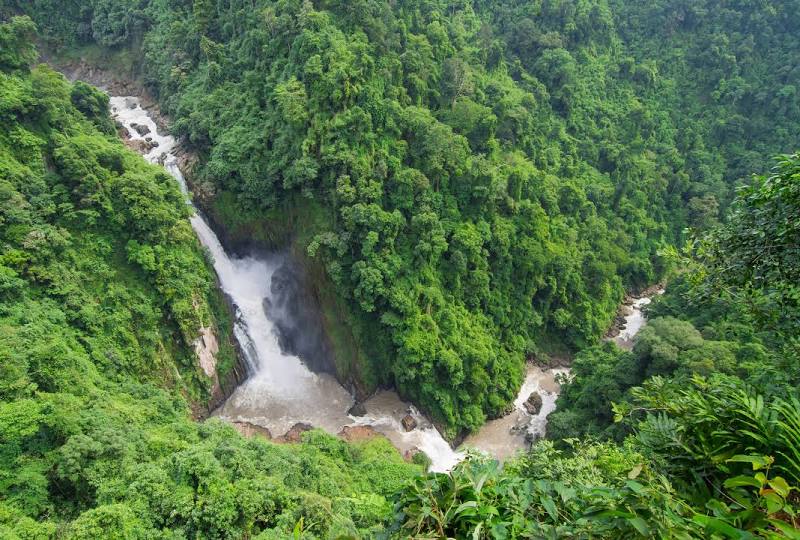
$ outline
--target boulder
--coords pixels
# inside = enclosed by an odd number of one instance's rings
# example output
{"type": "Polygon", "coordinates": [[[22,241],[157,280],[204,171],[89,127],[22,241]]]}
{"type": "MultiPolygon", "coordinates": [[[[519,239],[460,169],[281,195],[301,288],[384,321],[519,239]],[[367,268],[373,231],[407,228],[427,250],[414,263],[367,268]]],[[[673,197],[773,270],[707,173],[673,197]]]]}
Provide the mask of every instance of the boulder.
{"type": "Polygon", "coordinates": [[[146,154],[150,151],[149,146],[145,141],[128,139],[123,142],[131,149],[140,154],[146,154]]]}
{"type": "Polygon", "coordinates": [[[525,409],[530,415],[534,416],[538,415],[541,410],[542,406],[542,398],[539,392],[533,391],[529,396],[523,405],[525,409]]]}
{"type": "Polygon", "coordinates": [[[132,123],[131,128],[135,130],[140,136],[144,136],[150,133],[151,131],[149,127],[145,125],[143,125],[136,123],[132,123]]]}
{"type": "Polygon", "coordinates": [[[365,416],[367,413],[366,409],[363,403],[357,401],[347,412],[348,415],[358,417],[365,416]]]}
{"type": "Polygon", "coordinates": [[[411,431],[417,427],[417,421],[409,414],[408,414],[402,418],[401,423],[406,432],[411,431]]]}
{"type": "Polygon", "coordinates": [[[383,436],[382,434],[378,432],[371,426],[344,426],[338,434],[339,437],[348,442],[368,440],[376,437],[383,436]]]}
{"type": "Polygon", "coordinates": [[[146,141],[139,139],[127,139],[123,141],[129,148],[143,155],[147,154],[159,145],[154,141],[146,141]]]}
{"type": "Polygon", "coordinates": [[[242,421],[235,421],[231,423],[244,437],[250,438],[256,435],[263,437],[269,440],[272,438],[271,433],[268,428],[257,425],[250,422],[242,421]]]}
{"type": "Polygon", "coordinates": [[[530,426],[530,418],[524,415],[520,415],[516,421],[513,426],[509,430],[509,434],[515,435],[521,433],[527,432],[530,426]]]}

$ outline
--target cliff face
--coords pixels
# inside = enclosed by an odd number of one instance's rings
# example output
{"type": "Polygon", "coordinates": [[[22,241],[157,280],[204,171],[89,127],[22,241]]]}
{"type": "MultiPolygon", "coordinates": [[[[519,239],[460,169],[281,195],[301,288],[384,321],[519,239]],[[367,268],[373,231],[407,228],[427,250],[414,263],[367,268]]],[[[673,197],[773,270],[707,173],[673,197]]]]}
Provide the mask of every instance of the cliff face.
{"type": "MultiPolygon", "coordinates": [[[[235,315],[232,305],[218,288],[211,295],[212,321],[197,328],[193,335],[197,336],[188,344],[194,353],[197,369],[206,379],[207,394],[205,398],[191,397],[193,413],[197,417],[204,417],[220,405],[247,376],[247,368],[242,360],[232,335],[232,322],[235,315]]],[[[41,57],[71,81],[82,80],[100,88],[112,95],[138,97],[142,106],[155,123],[159,132],[168,132],[168,120],[162,116],[157,104],[134,76],[132,70],[123,68],[117,73],[99,67],[84,59],[72,61],[60,61],[46,54],[41,57]]],[[[152,150],[153,141],[146,146],[141,140],[132,140],[128,131],[118,126],[118,132],[127,146],[141,155],[152,150]]],[[[182,147],[178,153],[183,168],[188,169],[192,161],[192,154],[182,147]]]]}
{"type": "MultiPolygon", "coordinates": [[[[349,309],[345,301],[337,296],[321,262],[308,256],[306,250],[309,240],[325,220],[320,209],[308,201],[299,199],[279,211],[248,219],[232,210],[231,197],[226,193],[217,193],[196,179],[192,173],[199,158],[185,145],[181,144],[175,152],[197,205],[209,221],[225,247],[235,253],[258,251],[285,253],[285,266],[278,274],[273,287],[282,288],[284,318],[278,317],[277,323],[282,335],[282,347],[302,357],[313,370],[331,372],[360,400],[374,392],[379,382],[359,345],[349,318],[349,309]]],[[[204,416],[219,406],[248,375],[246,365],[231,332],[235,311],[229,300],[219,291],[218,314],[225,323],[218,336],[213,327],[200,327],[192,344],[199,369],[208,377],[210,388],[207,403],[194,403],[195,415],[204,416]],[[219,354],[236,357],[219,360],[219,354]]],[[[134,66],[123,64],[113,70],[103,67],[120,63],[109,57],[66,59],[46,52],[40,57],[71,80],[84,80],[113,95],[136,95],[149,112],[160,129],[168,130],[169,119],[162,115],[158,105],[141,82],[134,66]]],[[[128,140],[130,147],[140,153],[149,151],[128,140]]]]}
{"type": "MultiPolygon", "coordinates": [[[[244,216],[235,210],[230,195],[225,192],[195,199],[227,249],[234,253],[270,252],[283,254],[284,262],[273,278],[272,291],[279,305],[265,306],[281,332],[281,345],[288,351],[301,357],[313,370],[330,372],[360,400],[374,392],[379,382],[359,344],[346,301],[338,297],[321,261],[308,256],[306,248],[310,239],[319,229],[324,219],[319,208],[311,202],[300,198],[278,210],[257,216],[244,216]]],[[[185,161],[191,183],[191,159],[185,161]]],[[[203,193],[202,186],[196,192],[203,193]]]]}

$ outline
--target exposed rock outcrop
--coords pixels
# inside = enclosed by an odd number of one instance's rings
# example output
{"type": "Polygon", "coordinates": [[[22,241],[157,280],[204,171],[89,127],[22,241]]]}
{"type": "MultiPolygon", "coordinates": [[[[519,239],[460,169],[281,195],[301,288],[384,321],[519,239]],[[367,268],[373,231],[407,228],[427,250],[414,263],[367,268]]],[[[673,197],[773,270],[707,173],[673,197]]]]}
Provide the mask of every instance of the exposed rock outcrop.
{"type": "Polygon", "coordinates": [[[138,139],[126,139],[123,141],[127,147],[133,150],[138,153],[143,154],[148,154],[152,149],[157,147],[158,143],[154,141],[149,141],[138,139]]]}
{"type": "Polygon", "coordinates": [[[150,133],[150,129],[148,126],[135,123],[132,123],[131,126],[140,136],[144,136],[149,134],[150,133]]]}
{"type": "Polygon", "coordinates": [[[297,443],[301,442],[301,438],[302,434],[313,429],[312,425],[305,423],[297,423],[291,427],[289,431],[281,437],[277,438],[275,442],[292,443],[297,443]]]}
{"type": "Polygon", "coordinates": [[[337,435],[344,440],[348,442],[362,441],[372,439],[376,437],[383,437],[385,436],[378,432],[371,426],[344,426],[337,435]]]}
{"type": "Polygon", "coordinates": [[[216,335],[211,327],[205,327],[200,329],[200,335],[193,344],[200,367],[207,376],[213,379],[217,379],[216,362],[216,355],[219,351],[219,346],[216,335]]]}
{"type": "Polygon", "coordinates": [[[254,436],[260,436],[268,440],[272,440],[272,434],[268,428],[244,421],[234,421],[230,423],[245,437],[250,438],[254,436]]]}
{"type": "Polygon", "coordinates": [[[363,403],[357,401],[347,412],[347,414],[352,416],[359,417],[364,416],[368,413],[363,403]]]}

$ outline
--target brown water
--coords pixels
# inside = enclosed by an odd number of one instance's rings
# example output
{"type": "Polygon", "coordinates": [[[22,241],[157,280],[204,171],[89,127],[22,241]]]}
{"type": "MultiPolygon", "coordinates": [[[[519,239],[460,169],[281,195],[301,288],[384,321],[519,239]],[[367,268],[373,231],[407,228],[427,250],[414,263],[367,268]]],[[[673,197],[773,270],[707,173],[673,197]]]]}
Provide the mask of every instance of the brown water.
{"type": "MultiPolygon", "coordinates": [[[[402,449],[419,448],[431,457],[433,470],[444,471],[455,465],[460,458],[433,426],[409,404],[402,402],[393,391],[379,394],[366,403],[368,416],[353,417],[346,414],[355,401],[350,393],[330,374],[312,372],[301,359],[282,350],[276,326],[268,316],[264,301],[272,300],[272,276],[282,263],[280,258],[256,256],[239,258],[228,255],[214,232],[199,214],[194,214],[190,220],[197,236],[210,255],[222,289],[231,299],[236,309],[235,333],[250,369],[250,376],[215,413],[221,418],[231,421],[249,422],[269,429],[271,433],[278,435],[285,433],[296,423],[303,422],[336,434],[346,425],[370,425],[388,437],[402,449]],[[419,426],[411,432],[406,432],[400,424],[401,419],[411,412],[419,426]]],[[[177,143],[171,135],[159,133],[154,119],[136,97],[111,97],[112,114],[126,129],[132,140],[149,142],[151,147],[144,156],[150,163],[162,163],[188,197],[188,190],[174,153],[177,143]],[[136,130],[134,124],[147,127],[150,132],[143,135],[136,130]]]]}
{"type": "Polygon", "coordinates": [[[461,447],[462,449],[473,448],[486,452],[501,460],[507,459],[519,451],[527,449],[530,441],[544,436],[548,415],[555,410],[555,404],[560,388],[558,381],[559,376],[568,376],[569,370],[565,368],[543,369],[534,365],[528,365],[526,378],[514,403],[514,409],[508,414],[498,419],[489,421],[476,433],[466,438],[461,447]],[[533,391],[539,392],[542,399],[542,407],[537,415],[530,415],[524,407],[524,403],[533,391]]]}

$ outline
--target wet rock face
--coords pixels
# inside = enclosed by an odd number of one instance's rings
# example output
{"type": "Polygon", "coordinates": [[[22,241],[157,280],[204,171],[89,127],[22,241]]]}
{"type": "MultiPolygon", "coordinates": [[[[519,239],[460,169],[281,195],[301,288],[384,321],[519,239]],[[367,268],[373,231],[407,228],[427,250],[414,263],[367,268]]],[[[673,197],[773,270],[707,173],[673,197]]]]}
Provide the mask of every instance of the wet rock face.
{"type": "Polygon", "coordinates": [[[402,418],[401,423],[406,432],[411,431],[417,427],[417,421],[409,414],[408,414],[402,418]]]}
{"type": "Polygon", "coordinates": [[[534,416],[538,415],[541,410],[543,401],[541,396],[539,392],[533,391],[524,403],[524,408],[530,415],[534,416]]]}
{"type": "Polygon", "coordinates": [[[302,423],[296,423],[287,433],[278,439],[280,442],[293,443],[297,443],[301,442],[301,438],[302,434],[313,429],[314,428],[310,424],[302,423]]]}
{"type": "Polygon", "coordinates": [[[235,421],[230,423],[245,437],[250,438],[257,435],[270,440],[272,437],[271,433],[269,429],[246,421],[235,421]]]}
{"type": "Polygon", "coordinates": [[[318,303],[313,297],[308,287],[303,286],[303,271],[287,260],[273,274],[271,284],[272,299],[265,299],[264,306],[267,314],[277,327],[281,349],[288,353],[298,356],[312,371],[335,373],[335,367],[332,350],[325,334],[321,316],[318,310],[318,303]]]}
{"type": "Polygon", "coordinates": [[[366,409],[363,403],[355,403],[347,412],[348,416],[349,415],[358,417],[365,416],[367,413],[366,409]]]}
{"type": "Polygon", "coordinates": [[[148,154],[152,149],[157,147],[158,143],[154,141],[150,141],[135,139],[129,139],[123,142],[131,149],[138,153],[143,154],[148,154]]]}
{"type": "Polygon", "coordinates": [[[348,442],[367,440],[377,437],[383,437],[383,435],[378,432],[371,426],[344,426],[338,434],[339,437],[348,442]]]}
{"type": "Polygon", "coordinates": [[[150,133],[150,129],[148,126],[135,123],[134,122],[131,126],[139,135],[144,136],[149,134],[150,133]]]}

